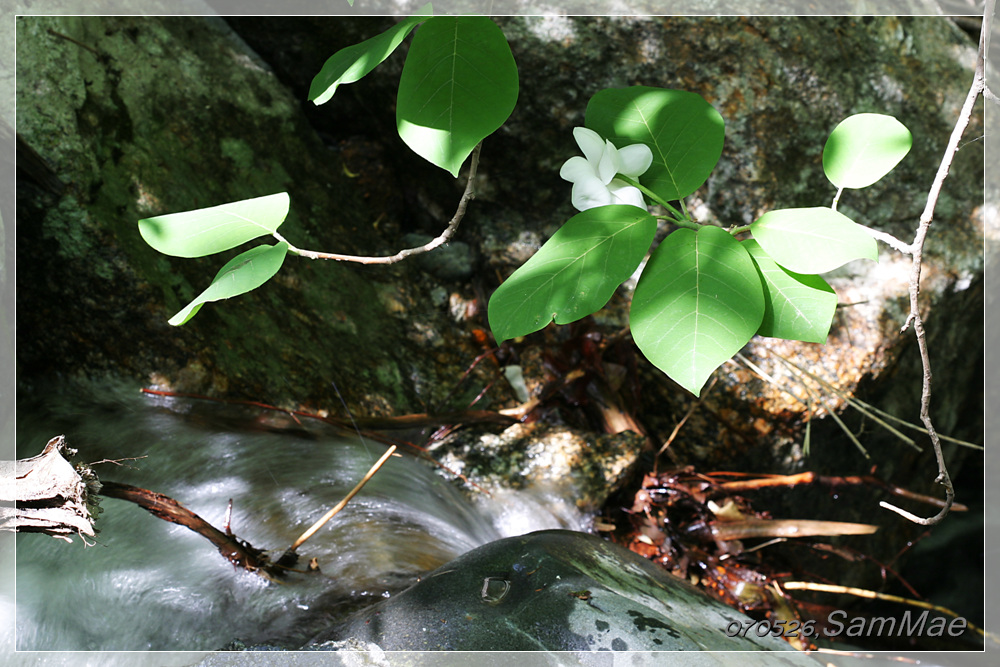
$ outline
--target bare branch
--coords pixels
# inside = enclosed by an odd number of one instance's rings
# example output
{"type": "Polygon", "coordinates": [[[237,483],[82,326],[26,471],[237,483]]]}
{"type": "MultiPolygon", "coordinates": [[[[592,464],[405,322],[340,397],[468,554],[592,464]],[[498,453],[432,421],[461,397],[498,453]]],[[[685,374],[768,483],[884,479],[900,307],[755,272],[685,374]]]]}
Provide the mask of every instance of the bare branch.
{"type": "Polygon", "coordinates": [[[990,31],[996,0],[989,0],[986,4],[974,78],[934,180],[911,247],[913,260],[909,282],[910,312],[901,330],[904,331],[912,325],[917,339],[923,370],[920,418],[931,440],[938,468],[938,475],[935,480],[944,486],[946,495],[945,504],[939,513],[932,517],[924,519],[883,501],[880,505],[919,525],[933,525],[941,521],[949,512],[954,502],[955,492],[944,458],[940,439],[933,425],[929,412],[932,375],[924,327],[919,311],[919,285],[924,243],[944,181],[947,177],[961,138],[970,121],[975,101],[984,90],[985,44],[990,31]]]}
{"type": "Polygon", "coordinates": [[[866,231],[877,240],[879,240],[900,252],[904,254],[913,254],[913,249],[912,245],[905,243],[891,234],[866,227],[866,231]]]}
{"type": "Polygon", "coordinates": [[[387,256],[360,256],[329,253],[300,249],[294,246],[276,232],[272,233],[275,238],[288,244],[288,252],[310,259],[319,259],[351,262],[365,264],[394,264],[408,257],[428,252],[448,242],[455,234],[465,214],[468,202],[475,197],[475,179],[477,171],[482,144],[480,141],[471,154],[470,166],[466,188],[460,200],[455,214],[443,232],[433,240],[422,246],[402,250],[393,255],[387,256]]]}

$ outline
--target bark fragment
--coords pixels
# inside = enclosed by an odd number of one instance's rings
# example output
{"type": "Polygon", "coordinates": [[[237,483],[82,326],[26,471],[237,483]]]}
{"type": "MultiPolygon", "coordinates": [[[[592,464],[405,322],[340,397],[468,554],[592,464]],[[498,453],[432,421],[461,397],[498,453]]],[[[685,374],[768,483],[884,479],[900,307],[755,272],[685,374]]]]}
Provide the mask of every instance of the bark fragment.
{"type": "Polygon", "coordinates": [[[76,467],[64,458],[72,456],[77,452],[68,446],[64,436],[60,435],[51,439],[38,456],[13,462],[0,462],[0,530],[23,532],[39,532],[70,541],[70,535],[95,536],[94,521],[100,510],[95,495],[101,486],[93,472],[84,466],[76,467]]]}

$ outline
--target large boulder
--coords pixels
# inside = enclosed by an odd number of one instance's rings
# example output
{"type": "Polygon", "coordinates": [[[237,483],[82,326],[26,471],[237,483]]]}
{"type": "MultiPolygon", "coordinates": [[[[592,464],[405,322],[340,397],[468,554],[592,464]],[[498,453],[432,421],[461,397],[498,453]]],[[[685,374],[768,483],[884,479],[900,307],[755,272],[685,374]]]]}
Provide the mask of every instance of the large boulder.
{"type": "MultiPolygon", "coordinates": [[[[382,650],[535,651],[574,651],[791,650],[787,643],[768,635],[727,636],[741,634],[735,628],[751,621],[685,582],[670,575],[635,554],[589,534],[552,530],[499,540],[473,550],[425,576],[411,588],[351,617],[347,622],[316,638],[313,643],[352,637],[378,645],[382,650]]],[[[813,664],[802,655],[768,657],[770,664],[813,664]]]]}
{"type": "MultiPolygon", "coordinates": [[[[267,401],[338,405],[337,388],[356,412],[372,414],[416,410],[452,389],[429,379],[470,357],[460,341],[449,335],[446,290],[436,302],[414,264],[374,267],[287,258],[279,275],[254,293],[204,308],[186,327],[170,327],[166,320],[206,287],[223,263],[238,251],[192,261],[157,254],[138,236],[138,219],[288,191],[293,205],[281,233],[299,247],[358,254],[390,254],[397,249],[398,210],[386,217],[381,202],[352,178],[340,150],[324,142],[303,116],[301,103],[221,19],[205,17],[84,17],[34,16],[17,19],[18,108],[17,131],[25,151],[18,186],[18,366],[22,390],[56,377],[122,375],[195,393],[248,396],[267,401]],[[411,326],[406,308],[418,299],[428,313],[423,330],[411,326]]],[[[441,206],[457,205],[457,195],[441,206]]]]}

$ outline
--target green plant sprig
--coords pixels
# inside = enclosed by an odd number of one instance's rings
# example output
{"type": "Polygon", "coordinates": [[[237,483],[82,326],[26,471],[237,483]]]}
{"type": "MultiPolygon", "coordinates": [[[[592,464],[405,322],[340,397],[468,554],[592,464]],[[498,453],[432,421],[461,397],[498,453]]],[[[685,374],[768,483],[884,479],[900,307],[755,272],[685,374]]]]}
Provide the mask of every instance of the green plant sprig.
{"type": "MultiPolygon", "coordinates": [[[[587,105],[586,126],[621,150],[638,143],[648,146],[653,158],[649,168],[637,176],[618,174],[614,176],[669,212],[665,219],[679,226],[649,253],[648,222],[639,208],[608,206],[587,209],[573,218],[495,292],[489,304],[489,320],[498,343],[537,331],[552,322],[564,325],[604,308],[618,284],[634,273],[648,252],[648,260],[635,287],[629,314],[633,341],[653,364],[696,396],[717,367],[731,358],[755,335],[821,343],[826,340],[837,303],[835,291],[819,275],[861,258],[878,261],[877,239],[886,236],[858,224],[830,207],[770,210],[751,224],[725,229],[691,219],[684,200],[705,183],[721,156],[724,125],[720,115],[700,96],[682,91],[637,86],[599,91],[587,105]],[[753,237],[738,241],[735,236],[748,232],[753,237]]],[[[843,121],[831,134],[824,148],[824,173],[839,190],[869,186],[890,171],[909,151],[911,134],[893,117],[860,113],[843,121]]],[[[608,174],[599,170],[594,175],[607,185],[608,174]]],[[[574,198],[574,205],[593,205],[586,200],[574,198]]]]}
{"type": "Polygon", "coordinates": [[[620,174],[616,177],[636,188],[651,200],[670,212],[672,216],[665,219],[679,226],[695,229],[699,228],[699,223],[693,220],[684,212],[678,211],[677,209],[654,192],[640,183],[636,179],[620,174]]]}

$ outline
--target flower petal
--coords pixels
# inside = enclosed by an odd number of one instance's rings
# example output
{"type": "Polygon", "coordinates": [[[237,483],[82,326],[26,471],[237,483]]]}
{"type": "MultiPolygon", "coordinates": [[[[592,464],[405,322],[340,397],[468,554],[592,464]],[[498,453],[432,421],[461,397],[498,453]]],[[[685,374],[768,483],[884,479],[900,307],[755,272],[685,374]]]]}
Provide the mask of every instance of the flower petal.
{"type": "Polygon", "coordinates": [[[627,146],[617,151],[621,167],[617,172],[632,178],[636,178],[646,172],[651,165],[653,156],[649,147],[645,144],[640,143],[627,146]]]}
{"type": "Polygon", "coordinates": [[[596,167],[600,161],[605,149],[605,140],[601,138],[597,132],[584,127],[578,127],[573,130],[574,137],[588,161],[596,167]]]}
{"type": "Polygon", "coordinates": [[[611,182],[611,181],[619,171],[620,162],[618,156],[618,152],[615,146],[608,140],[605,145],[604,153],[601,158],[597,171],[598,177],[606,184],[611,182]]]}
{"type": "Polygon", "coordinates": [[[609,193],[614,200],[609,203],[632,205],[648,211],[642,193],[636,188],[619,179],[614,179],[608,186],[609,193]]]}
{"type": "Polygon", "coordinates": [[[574,156],[565,162],[561,168],[559,174],[562,179],[573,182],[588,178],[596,178],[596,174],[594,166],[584,158],[579,156],[574,156]]]}
{"type": "Polygon", "coordinates": [[[591,208],[615,203],[615,199],[604,183],[597,176],[590,175],[589,177],[580,179],[574,182],[571,201],[574,207],[581,211],[591,208]]]}

